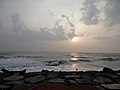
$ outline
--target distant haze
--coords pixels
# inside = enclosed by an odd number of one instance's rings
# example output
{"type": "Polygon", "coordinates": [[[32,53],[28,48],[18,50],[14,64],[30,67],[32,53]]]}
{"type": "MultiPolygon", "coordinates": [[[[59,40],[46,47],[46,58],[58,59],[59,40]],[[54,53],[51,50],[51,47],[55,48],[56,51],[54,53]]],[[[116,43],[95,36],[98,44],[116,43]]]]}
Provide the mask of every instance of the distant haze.
{"type": "Polygon", "coordinates": [[[105,52],[120,53],[120,0],[0,0],[0,51],[60,51],[69,52],[67,51],[74,52],[105,52]],[[78,39],[75,43],[71,40],[75,37],[79,38],[78,39]]]}

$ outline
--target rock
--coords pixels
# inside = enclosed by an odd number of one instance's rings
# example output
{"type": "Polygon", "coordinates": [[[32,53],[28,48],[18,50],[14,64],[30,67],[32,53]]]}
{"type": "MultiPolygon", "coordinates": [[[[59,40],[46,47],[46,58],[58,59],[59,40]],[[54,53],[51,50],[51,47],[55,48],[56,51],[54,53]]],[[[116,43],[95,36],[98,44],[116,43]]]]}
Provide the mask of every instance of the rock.
{"type": "Polygon", "coordinates": [[[95,77],[97,78],[93,79],[94,82],[99,83],[112,83],[112,80],[109,79],[104,77],[95,77]]]}
{"type": "Polygon", "coordinates": [[[47,74],[47,78],[53,78],[59,76],[59,74],[54,72],[51,72],[47,74]]]}
{"type": "Polygon", "coordinates": [[[65,78],[68,79],[76,79],[80,77],[79,75],[65,75],[65,78]]]}
{"type": "Polygon", "coordinates": [[[6,85],[21,85],[26,83],[22,80],[20,81],[15,81],[3,83],[6,85]]]}
{"type": "Polygon", "coordinates": [[[114,79],[120,78],[120,76],[116,74],[109,73],[105,75],[104,76],[114,79]]]}
{"type": "Polygon", "coordinates": [[[57,78],[51,79],[46,82],[55,83],[62,83],[63,84],[64,83],[64,79],[57,78]]]}
{"type": "Polygon", "coordinates": [[[8,90],[12,87],[10,86],[4,85],[0,85],[0,90],[4,90],[8,89],[8,90]]]}
{"type": "Polygon", "coordinates": [[[17,74],[24,75],[26,71],[26,69],[25,69],[21,71],[10,71],[6,69],[5,70],[4,68],[0,70],[5,74],[12,75],[17,74]]]}
{"type": "Polygon", "coordinates": [[[80,76],[81,77],[85,79],[92,80],[93,76],[93,74],[89,73],[81,73],[80,76]]]}
{"type": "Polygon", "coordinates": [[[114,71],[112,69],[105,67],[103,68],[103,72],[108,73],[113,73],[114,71]]]}
{"type": "Polygon", "coordinates": [[[78,83],[74,80],[67,80],[71,83],[69,84],[76,84],[78,83]]]}
{"type": "Polygon", "coordinates": [[[20,80],[25,78],[25,76],[19,75],[14,75],[4,78],[3,79],[3,80],[8,81],[15,81],[20,80]]]}
{"type": "Polygon", "coordinates": [[[43,75],[37,75],[39,76],[35,76],[28,78],[26,78],[25,81],[27,83],[35,83],[40,82],[46,79],[47,78],[43,75]]]}
{"type": "Polygon", "coordinates": [[[105,88],[115,90],[120,90],[120,84],[101,84],[101,86],[103,86],[105,88]]]}
{"type": "Polygon", "coordinates": [[[78,79],[74,79],[78,82],[76,83],[83,84],[93,84],[95,83],[90,80],[86,79],[80,79],[82,78],[78,79]]]}

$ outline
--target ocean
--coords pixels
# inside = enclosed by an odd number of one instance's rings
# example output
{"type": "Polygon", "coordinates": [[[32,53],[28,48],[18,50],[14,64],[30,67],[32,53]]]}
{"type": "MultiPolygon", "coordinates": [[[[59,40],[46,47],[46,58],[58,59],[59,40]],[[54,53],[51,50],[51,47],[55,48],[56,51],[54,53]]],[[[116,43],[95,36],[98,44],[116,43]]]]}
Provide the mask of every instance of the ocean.
{"type": "Polygon", "coordinates": [[[47,70],[52,71],[50,70],[59,71],[89,71],[93,70],[96,71],[104,69],[102,68],[104,67],[108,67],[115,70],[120,70],[120,53],[88,53],[70,52],[1,52],[0,55],[0,69],[4,68],[10,70],[17,70],[17,71],[25,69],[28,71],[26,72],[38,72],[44,69],[45,70],[47,70]]]}

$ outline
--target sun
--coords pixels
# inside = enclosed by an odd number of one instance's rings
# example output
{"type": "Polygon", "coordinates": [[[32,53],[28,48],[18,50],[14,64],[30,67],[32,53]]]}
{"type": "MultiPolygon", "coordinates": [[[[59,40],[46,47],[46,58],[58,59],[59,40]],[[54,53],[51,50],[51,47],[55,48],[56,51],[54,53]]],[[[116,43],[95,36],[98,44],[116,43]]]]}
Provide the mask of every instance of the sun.
{"type": "Polygon", "coordinates": [[[73,37],[71,41],[73,42],[77,42],[78,41],[78,37],[73,37]]]}

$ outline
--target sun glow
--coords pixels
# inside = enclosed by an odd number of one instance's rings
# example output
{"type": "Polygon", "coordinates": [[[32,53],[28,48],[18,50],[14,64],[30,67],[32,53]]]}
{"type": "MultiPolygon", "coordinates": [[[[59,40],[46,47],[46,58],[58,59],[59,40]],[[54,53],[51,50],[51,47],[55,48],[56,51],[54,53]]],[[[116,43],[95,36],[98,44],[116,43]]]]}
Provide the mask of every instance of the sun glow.
{"type": "Polygon", "coordinates": [[[77,42],[78,41],[78,37],[73,37],[71,41],[73,42],[77,42]]]}

